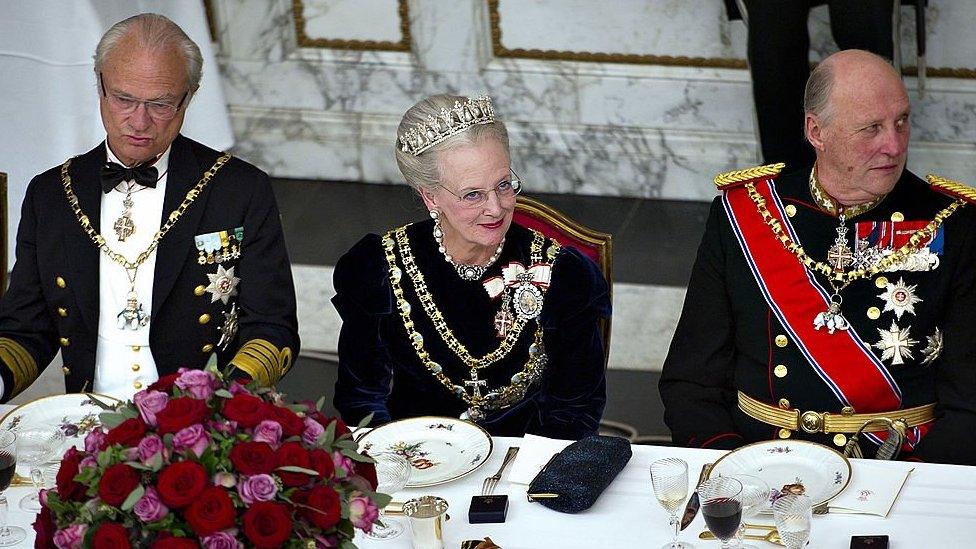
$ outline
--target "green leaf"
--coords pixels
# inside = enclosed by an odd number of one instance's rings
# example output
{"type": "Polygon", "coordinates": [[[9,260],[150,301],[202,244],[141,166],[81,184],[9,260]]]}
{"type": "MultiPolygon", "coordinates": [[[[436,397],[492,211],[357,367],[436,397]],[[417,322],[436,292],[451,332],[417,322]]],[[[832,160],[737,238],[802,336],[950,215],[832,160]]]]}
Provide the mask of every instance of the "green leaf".
{"type": "Polygon", "coordinates": [[[209,358],[207,363],[204,369],[213,373],[218,373],[218,359],[216,353],[212,353],[209,358]]]}
{"type": "Polygon", "coordinates": [[[325,404],[326,400],[326,398],[323,394],[317,401],[315,405],[315,409],[320,412],[323,408],[325,404]]]}
{"type": "Polygon", "coordinates": [[[340,449],[347,449],[358,450],[358,443],[350,439],[340,439],[333,442],[333,447],[340,449]]]}
{"type": "Polygon", "coordinates": [[[129,407],[121,407],[116,412],[126,419],[133,419],[139,417],[139,413],[135,408],[129,407]]]}
{"type": "Polygon", "coordinates": [[[288,472],[310,474],[308,475],[318,476],[318,472],[314,470],[297,466],[289,465],[284,466],[276,467],[276,470],[288,472]]]}
{"type": "Polygon", "coordinates": [[[355,461],[365,463],[373,463],[373,460],[369,457],[358,453],[357,451],[345,448],[339,450],[343,455],[355,461]]]}
{"type": "Polygon", "coordinates": [[[105,450],[100,452],[96,458],[96,462],[100,468],[107,468],[111,464],[112,460],[112,455],[111,450],[105,450]]]}
{"type": "Polygon", "coordinates": [[[132,509],[137,502],[142,498],[145,493],[145,487],[140,484],[131,492],[121,505],[121,509],[124,511],[128,511],[132,509]]]}
{"type": "Polygon", "coordinates": [[[113,428],[119,425],[127,418],[119,412],[102,412],[99,416],[100,423],[105,427],[109,429],[113,428]]]}
{"type": "Polygon", "coordinates": [[[392,495],[380,493],[375,493],[371,495],[371,498],[379,509],[385,508],[392,500],[392,495]]]}
{"type": "Polygon", "coordinates": [[[151,467],[138,462],[129,461],[125,464],[132,468],[141,471],[154,471],[151,467]]]}
{"type": "Polygon", "coordinates": [[[233,394],[229,391],[226,389],[221,388],[223,389],[220,389],[216,390],[214,394],[219,397],[229,399],[233,398],[233,394]]]}
{"type": "Polygon", "coordinates": [[[158,472],[162,468],[163,460],[162,452],[157,452],[151,459],[149,464],[150,468],[153,472],[158,472]]]}
{"type": "Polygon", "coordinates": [[[371,422],[374,416],[372,412],[366,416],[358,422],[356,429],[360,429],[368,426],[371,422]]]}
{"type": "Polygon", "coordinates": [[[335,438],[336,426],[336,422],[332,420],[326,428],[323,434],[317,439],[316,444],[319,446],[326,448],[331,448],[334,442],[335,438]]]}
{"type": "Polygon", "coordinates": [[[94,394],[90,393],[85,393],[86,395],[91,401],[104,410],[114,410],[117,404],[110,404],[103,401],[94,394]]]}

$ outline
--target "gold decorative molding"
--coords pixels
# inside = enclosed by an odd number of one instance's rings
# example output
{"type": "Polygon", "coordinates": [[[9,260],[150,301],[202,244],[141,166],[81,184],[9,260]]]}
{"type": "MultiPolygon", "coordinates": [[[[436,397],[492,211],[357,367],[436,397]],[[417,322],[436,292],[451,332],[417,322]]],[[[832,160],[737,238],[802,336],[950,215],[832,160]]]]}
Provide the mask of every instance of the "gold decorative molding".
{"type": "MultiPolygon", "coordinates": [[[[501,58],[511,58],[570,61],[612,63],[710,68],[747,69],[748,65],[746,59],[732,58],[701,57],[637,54],[559,50],[527,49],[519,48],[509,49],[502,44],[502,34],[500,22],[499,4],[501,0],[488,0],[489,18],[493,56],[501,58]]],[[[976,79],[976,69],[962,68],[930,67],[926,71],[927,77],[976,79]]],[[[917,76],[917,67],[905,66],[902,71],[905,76],[917,76]]]]}
{"type": "Polygon", "coordinates": [[[294,21],[296,30],[297,42],[300,47],[311,47],[331,49],[371,51],[393,51],[408,52],[412,50],[410,28],[408,0],[398,0],[398,15],[400,24],[401,38],[400,42],[365,40],[351,40],[320,38],[310,38],[306,32],[306,22],[304,16],[304,6],[302,0],[293,0],[294,21]]]}

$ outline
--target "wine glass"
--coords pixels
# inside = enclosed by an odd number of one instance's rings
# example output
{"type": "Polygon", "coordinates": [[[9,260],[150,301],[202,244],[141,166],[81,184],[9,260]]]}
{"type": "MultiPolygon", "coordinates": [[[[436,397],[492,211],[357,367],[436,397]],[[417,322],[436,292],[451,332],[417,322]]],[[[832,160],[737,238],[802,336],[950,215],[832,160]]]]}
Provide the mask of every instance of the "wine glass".
{"type": "MultiPolygon", "coordinates": [[[[392,495],[405,487],[409,480],[413,468],[405,457],[395,453],[379,453],[374,456],[377,479],[377,492],[392,495]]],[[[403,533],[404,527],[401,523],[385,516],[380,509],[381,521],[374,523],[371,531],[365,535],[373,539],[392,539],[403,533]]]]}
{"type": "Polygon", "coordinates": [[[719,476],[708,479],[701,484],[698,488],[702,514],[709,529],[722,543],[722,548],[727,549],[731,547],[731,541],[736,538],[742,518],[742,503],[739,499],[744,485],[736,478],[719,476]]]}
{"type": "Polygon", "coordinates": [[[744,549],[759,549],[755,546],[750,544],[743,544],[742,540],[746,529],[745,524],[748,520],[756,516],[765,506],[769,500],[771,494],[771,490],[767,482],[756,476],[744,474],[729,475],[742,483],[742,491],[739,498],[738,498],[742,505],[742,524],[737,535],[739,542],[739,546],[744,549]]]}
{"type": "Polygon", "coordinates": [[[650,469],[652,484],[655,496],[658,501],[670,514],[670,523],[674,531],[672,541],[661,548],[663,549],[693,549],[693,545],[678,541],[680,522],[677,516],[677,511],[681,506],[688,494],[688,465],[685,461],[675,458],[664,458],[651,463],[650,469]]]}
{"type": "Polygon", "coordinates": [[[778,498],[773,504],[773,509],[776,527],[784,544],[787,549],[799,549],[807,543],[810,535],[812,516],[812,501],[807,495],[789,495],[778,498]]]}
{"type": "Polygon", "coordinates": [[[3,493],[10,485],[15,473],[17,458],[17,437],[14,432],[0,429],[0,547],[6,547],[19,544],[26,539],[26,533],[24,529],[17,526],[7,526],[8,501],[3,493]]]}
{"type": "Polygon", "coordinates": [[[60,429],[29,428],[17,431],[17,462],[30,467],[30,477],[34,488],[33,492],[20,500],[20,508],[25,511],[36,513],[41,510],[38,494],[43,478],[40,466],[55,457],[64,442],[64,435],[60,429]]]}

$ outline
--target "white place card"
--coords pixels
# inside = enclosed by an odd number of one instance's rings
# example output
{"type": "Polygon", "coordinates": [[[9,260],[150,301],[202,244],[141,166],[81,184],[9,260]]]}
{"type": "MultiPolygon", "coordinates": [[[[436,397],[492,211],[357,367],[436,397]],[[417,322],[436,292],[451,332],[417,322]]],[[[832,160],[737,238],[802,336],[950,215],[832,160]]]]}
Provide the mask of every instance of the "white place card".
{"type": "Polygon", "coordinates": [[[851,483],[845,490],[828,504],[831,513],[863,514],[887,517],[897,497],[913,470],[909,464],[897,464],[891,463],[877,464],[864,460],[852,460],[853,472],[851,483]]]}

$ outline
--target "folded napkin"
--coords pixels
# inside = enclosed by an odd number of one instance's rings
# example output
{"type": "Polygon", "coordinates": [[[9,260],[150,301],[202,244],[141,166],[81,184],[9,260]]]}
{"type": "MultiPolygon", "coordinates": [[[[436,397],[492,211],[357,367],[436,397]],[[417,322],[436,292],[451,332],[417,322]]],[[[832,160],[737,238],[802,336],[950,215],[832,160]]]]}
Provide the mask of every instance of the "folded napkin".
{"type": "Polygon", "coordinates": [[[508,478],[511,483],[529,485],[542,469],[552,458],[556,454],[573,442],[568,440],[553,439],[527,434],[519,444],[520,449],[514,461],[508,478]]]}
{"type": "Polygon", "coordinates": [[[907,464],[890,462],[876,463],[864,460],[852,460],[853,470],[851,483],[842,493],[828,503],[830,513],[864,514],[884,517],[888,515],[897,497],[913,469],[907,464]]]}

